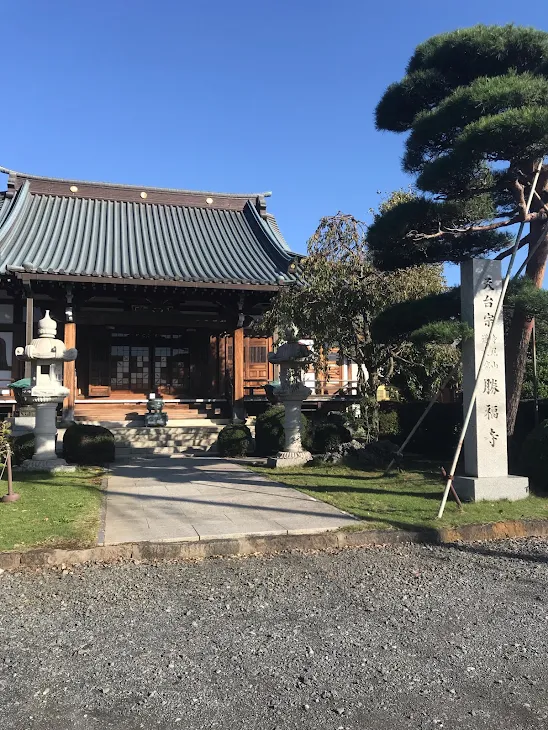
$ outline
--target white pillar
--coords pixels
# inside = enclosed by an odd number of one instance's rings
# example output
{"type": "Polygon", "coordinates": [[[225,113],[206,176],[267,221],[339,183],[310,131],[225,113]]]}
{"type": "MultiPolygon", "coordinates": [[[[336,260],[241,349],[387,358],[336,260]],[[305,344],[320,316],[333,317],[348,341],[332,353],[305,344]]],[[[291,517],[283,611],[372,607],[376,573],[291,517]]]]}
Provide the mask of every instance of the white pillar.
{"type": "Polygon", "coordinates": [[[284,417],[285,445],[285,451],[294,454],[300,454],[303,450],[301,436],[301,405],[302,401],[286,401],[284,403],[285,412],[284,417]]]}
{"type": "Polygon", "coordinates": [[[33,460],[38,461],[49,461],[57,459],[55,450],[57,429],[56,428],[56,416],[57,402],[50,402],[48,403],[36,403],[36,420],[34,432],[35,436],[35,448],[33,460]]]}
{"type": "MultiPolygon", "coordinates": [[[[474,501],[508,499],[515,500],[528,496],[528,481],[525,477],[508,476],[506,422],[506,403],[503,312],[495,324],[489,348],[482,371],[474,408],[464,443],[465,476],[456,476],[454,486],[461,498],[474,501]]],[[[502,289],[501,262],[485,259],[473,259],[461,264],[461,298],[462,320],[472,326],[475,334],[463,344],[463,406],[466,413],[472,394],[490,328],[502,289]]]]}
{"type": "Polygon", "coordinates": [[[21,466],[22,470],[33,471],[47,471],[51,472],[62,471],[75,471],[76,467],[67,465],[66,461],[58,457],[56,453],[56,414],[57,406],[62,400],[35,403],[36,413],[36,421],[34,430],[35,444],[33,457],[24,461],[21,466]]]}

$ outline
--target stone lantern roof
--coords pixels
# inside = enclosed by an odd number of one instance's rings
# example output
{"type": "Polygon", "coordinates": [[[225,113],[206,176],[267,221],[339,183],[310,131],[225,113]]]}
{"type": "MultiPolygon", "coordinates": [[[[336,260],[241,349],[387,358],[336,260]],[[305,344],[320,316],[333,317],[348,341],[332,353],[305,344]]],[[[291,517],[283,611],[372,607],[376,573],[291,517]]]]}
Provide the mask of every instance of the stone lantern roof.
{"type": "Polygon", "coordinates": [[[15,350],[16,356],[22,359],[30,361],[39,360],[50,361],[54,360],[65,361],[72,361],[76,359],[77,354],[77,350],[73,348],[67,349],[63,341],[56,338],[57,328],[57,324],[50,316],[50,311],[46,310],[45,316],[38,323],[38,337],[33,339],[25,348],[20,347],[15,350]]]}

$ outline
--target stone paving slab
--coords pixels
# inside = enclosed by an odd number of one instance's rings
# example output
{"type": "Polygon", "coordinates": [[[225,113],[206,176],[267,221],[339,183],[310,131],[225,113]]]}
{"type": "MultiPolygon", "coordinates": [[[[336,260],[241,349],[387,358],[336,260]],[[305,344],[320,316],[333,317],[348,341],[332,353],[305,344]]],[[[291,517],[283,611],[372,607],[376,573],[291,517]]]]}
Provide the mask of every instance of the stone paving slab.
{"type": "Polygon", "coordinates": [[[252,535],[305,534],[340,528],[357,522],[355,518],[286,485],[275,483],[236,464],[220,459],[203,459],[199,457],[173,458],[134,458],[130,461],[116,464],[108,478],[104,540],[105,544],[148,541],[198,540],[252,535]]]}

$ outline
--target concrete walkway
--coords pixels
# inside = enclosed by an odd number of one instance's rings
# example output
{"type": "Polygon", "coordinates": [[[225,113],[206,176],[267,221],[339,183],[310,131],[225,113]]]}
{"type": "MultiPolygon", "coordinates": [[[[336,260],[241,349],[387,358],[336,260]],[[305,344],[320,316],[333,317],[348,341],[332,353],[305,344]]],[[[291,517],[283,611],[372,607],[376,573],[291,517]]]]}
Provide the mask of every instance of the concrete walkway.
{"type": "Polygon", "coordinates": [[[194,540],[245,536],[319,532],[357,523],[354,518],[326,504],[284,485],[270,481],[232,462],[198,457],[135,459],[128,463],[117,464],[108,478],[104,543],[111,544],[140,541],[161,541],[194,540]]]}

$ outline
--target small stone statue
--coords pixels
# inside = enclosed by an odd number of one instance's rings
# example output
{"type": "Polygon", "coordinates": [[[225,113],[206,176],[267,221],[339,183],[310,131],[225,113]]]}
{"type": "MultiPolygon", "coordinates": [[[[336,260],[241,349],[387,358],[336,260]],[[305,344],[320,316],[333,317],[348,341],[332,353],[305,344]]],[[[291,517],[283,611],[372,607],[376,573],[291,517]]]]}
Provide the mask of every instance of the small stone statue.
{"type": "Polygon", "coordinates": [[[281,345],[275,353],[270,353],[268,357],[269,361],[280,366],[280,376],[279,385],[274,386],[273,391],[276,398],[284,404],[285,412],[284,420],[285,440],[284,450],[270,461],[270,465],[280,467],[299,466],[313,459],[310,453],[303,449],[301,437],[301,412],[302,402],[310,395],[311,391],[302,381],[303,372],[313,360],[314,356],[307,346],[297,341],[297,332],[295,326],[289,326],[284,333],[285,343],[281,345]]]}

